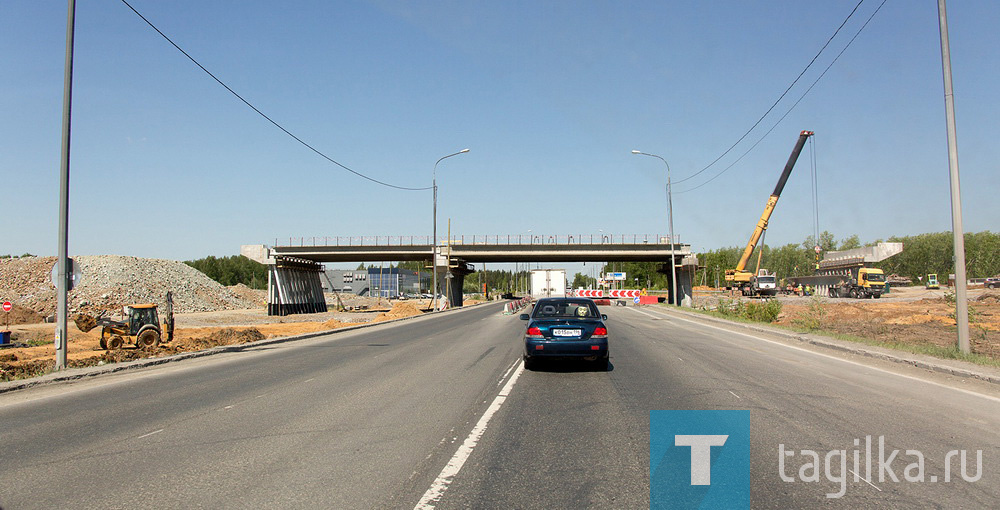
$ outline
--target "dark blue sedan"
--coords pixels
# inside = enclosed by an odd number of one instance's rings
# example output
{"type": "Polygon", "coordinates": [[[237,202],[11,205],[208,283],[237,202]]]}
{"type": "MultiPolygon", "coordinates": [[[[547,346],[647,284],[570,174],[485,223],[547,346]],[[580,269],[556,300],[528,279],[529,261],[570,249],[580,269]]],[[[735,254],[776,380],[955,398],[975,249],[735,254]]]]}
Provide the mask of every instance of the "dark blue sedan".
{"type": "Polygon", "coordinates": [[[524,363],[526,369],[533,369],[539,359],[577,359],[597,362],[599,369],[607,370],[609,358],[608,341],[608,331],[604,321],[608,316],[600,314],[597,306],[591,299],[581,298],[544,298],[537,301],[531,314],[521,314],[520,319],[528,321],[525,337],[524,363]]]}

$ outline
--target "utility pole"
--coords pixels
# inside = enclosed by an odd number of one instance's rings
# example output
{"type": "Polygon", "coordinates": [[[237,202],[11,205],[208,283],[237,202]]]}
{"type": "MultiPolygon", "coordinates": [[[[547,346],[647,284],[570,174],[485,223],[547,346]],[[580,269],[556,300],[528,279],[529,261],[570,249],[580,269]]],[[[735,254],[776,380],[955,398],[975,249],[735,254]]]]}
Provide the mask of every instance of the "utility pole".
{"type": "Polygon", "coordinates": [[[65,60],[61,156],[57,274],[57,324],[55,334],[55,346],[56,352],[55,369],[61,370],[66,368],[68,335],[67,327],[68,293],[69,274],[70,270],[68,254],[69,179],[72,88],[75,20],[75,0],[68,0],[68,11],[65,60]]]}
{"type": "Polygon", "coordinates": [[[961,200],[955,114],[947,18],[945,0],[939,0],[938,3],[946,116],[949,162],[954,249],[956,305],[956,316],[959,350],[967,355],[971,352],[968,316],[967,281],[965,261],[964,234],[962,221],[961,200]]]}

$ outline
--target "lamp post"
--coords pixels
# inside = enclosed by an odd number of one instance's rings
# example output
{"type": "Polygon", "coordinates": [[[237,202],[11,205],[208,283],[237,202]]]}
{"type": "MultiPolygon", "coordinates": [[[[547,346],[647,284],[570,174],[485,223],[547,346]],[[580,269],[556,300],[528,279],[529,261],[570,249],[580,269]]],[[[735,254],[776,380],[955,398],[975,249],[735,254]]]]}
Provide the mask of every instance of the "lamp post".
{"type": "Polygon", "coordinates": [[[437,165],[443,160],[450,157],[469,152],[470,149],[467,148],[454,153],[444,156],[437,160],[433,168],[432,175],[433,201],[433,236],[431,246],[432,250],[433,286],[432,310],[436,310],[437,306],[437,297],[438,293],[437,280],[437,252],[436,221],[437,199],[436,170],[437,165]]]}
{"type": "Polygon", "coordinates": [[[680,305],[677,294],[676,264],[674,258],[674,236],[672,214],[672,201],[671,182],[670,169],[669,165],[664,158],[658,155],[643,152],[636,150],[631,150],[632,154],[643,155],[660,159],[666,165],[667,171],[667,183],[666,187],[668,202],[668,217],[671,253],[671,293],[670,298],[674,301],[676,305],[680,305]]]}

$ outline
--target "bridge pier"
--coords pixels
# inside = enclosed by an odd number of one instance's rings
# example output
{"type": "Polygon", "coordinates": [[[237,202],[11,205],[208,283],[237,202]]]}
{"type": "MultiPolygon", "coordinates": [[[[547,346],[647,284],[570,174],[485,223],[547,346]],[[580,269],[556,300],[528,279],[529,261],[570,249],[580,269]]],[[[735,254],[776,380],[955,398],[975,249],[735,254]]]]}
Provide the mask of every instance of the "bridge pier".
{"type": "Polygon", "coordinates": [[[680,306],[689,307],[693,307],[693,285],[695,273],[698,263],[696,255],[687,255],[682,258],[676,266],[677,280],[677,296],[673,295],[672,273],[670,266],[671,262],[666,262],[656,271],[666,275],[668,282],[668,289],[670,289],[668,300],[669,304],[680,304],[680,306]]]}
{"type": "Polygon", "coordinates": [[[320,280],[320,275],[323,271],[323,265],[315,262],[276,257],[273,264],[268,265],[268,298],[267,311],[268,315],[277,315],[282,316],[291,314],[327,312],[327,308],[320,280]]]}
{"type": "Polygon", "coordinates": [[[463,290],[465,277],[475,271],[473,267],[463,261],[451,261],[450,266],[439,267],[439,273],[438,280],[443,289],[442,294],[448,298],[450,306],[455,307],[463,306],[464,300],[463,290]]]}

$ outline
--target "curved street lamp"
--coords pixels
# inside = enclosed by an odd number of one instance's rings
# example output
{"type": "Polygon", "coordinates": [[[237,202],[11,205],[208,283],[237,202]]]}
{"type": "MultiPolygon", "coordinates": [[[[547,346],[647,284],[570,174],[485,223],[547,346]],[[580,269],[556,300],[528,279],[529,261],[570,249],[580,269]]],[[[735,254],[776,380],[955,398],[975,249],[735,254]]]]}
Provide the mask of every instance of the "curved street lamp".
{"type": "Polygon", "coordinates": [[[450,157],[469,152],[471,150],[467,148],[442,157],[438,159],[433,168],[432,175],[433,201],[433,236],[431,245],[432,253],[433,280],[432,287],[433,296],[432,305],[432,310],[437,310],[437,298],[438,294],[437,277],[437,239],[436,232],[437,226],[436,221],[437,199],[436,170],[438,164],[443,160],[450,157]]]}
{"type": "Polygon", "coordinates": [[[662,157],[658,155],[643,152],[636,150],[631,150],[632,154],[641,155],[658,158],[666,164],[667,172],[667,184],[666,188],[668,201],[668,217],[671,253],[671,274],[672,280],[671,298],[677,306],[681,306],[677,296],[676,263],[674,259],[674,236],[672,216],[672,200],[670,168],[666,160],[662,157]]]}

